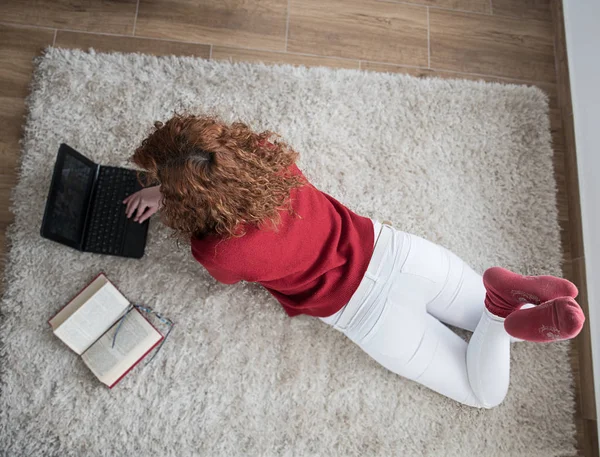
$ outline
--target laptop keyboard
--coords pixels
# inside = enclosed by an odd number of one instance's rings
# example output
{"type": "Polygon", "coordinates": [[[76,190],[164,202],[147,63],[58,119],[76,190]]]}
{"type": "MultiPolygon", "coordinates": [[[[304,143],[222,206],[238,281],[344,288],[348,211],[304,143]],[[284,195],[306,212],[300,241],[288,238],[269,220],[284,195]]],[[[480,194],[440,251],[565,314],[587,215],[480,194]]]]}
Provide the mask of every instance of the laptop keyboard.
{"type": "Polygon", "coordinates": [[[114,167],[104,167],[100,168],[91,216],[87,231],[86,251],[116,255],[121,254],[123,247],[123,242],[127,220],[125,206],[122,202],[127,196],[135,192],[137,183],[136,174],[133,170],[114,167]]]}

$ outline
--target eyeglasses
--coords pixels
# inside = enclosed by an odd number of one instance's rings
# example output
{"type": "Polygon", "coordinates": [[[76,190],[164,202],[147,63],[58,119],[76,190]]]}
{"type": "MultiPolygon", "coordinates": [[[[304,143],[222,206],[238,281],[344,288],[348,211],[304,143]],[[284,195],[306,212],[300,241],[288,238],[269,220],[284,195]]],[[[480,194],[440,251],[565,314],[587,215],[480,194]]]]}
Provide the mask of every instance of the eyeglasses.
{"type": "Polygon", "coordinates": [[[166,341],[174,326],[174,322],[148,307],[140,305],[134,304],[130,304],[129,306],[119,320],[115,333],[113,337],[112,347],[114,348],[117,336],[125,318],[133,308],[151,315],[154,315],[159,321],[168,326],[168,329],[162,341],[150,359],[145,362],[145,365],[148,365],[156,356],[166,341]]]}

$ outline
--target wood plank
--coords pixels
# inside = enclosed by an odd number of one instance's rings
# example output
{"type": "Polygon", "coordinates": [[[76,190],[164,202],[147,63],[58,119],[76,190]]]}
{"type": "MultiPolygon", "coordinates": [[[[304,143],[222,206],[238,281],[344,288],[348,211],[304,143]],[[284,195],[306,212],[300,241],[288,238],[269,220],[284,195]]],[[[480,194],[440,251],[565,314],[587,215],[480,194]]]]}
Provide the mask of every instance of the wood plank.
{"type": "Polygon", "coordinates": [[[535,81],[554,82],[556,78],[554,67],[554,53],[552,31],[552,25],[546,22],[494,16],[468,14],[442,10],[430,9],[431,67],[436,69],[498,76],[535,81]]]}
{"type": "Polygon", "coordinates": [[[54,37],[54,31],[17,26],[5,25],[0,25],[0,63],[0,96],[7,96],[13,98],[24,98],[28,93],[28,85],[30,81],[33,67],[32,59],[41,52],[47,46],[51,45],[54,37]]]}
{"type": "Polygon", "coordinates": [[[17,176],[15,168],[4,170],[0,174],[0,201],[7,205],[7,208],[0,209],[0,226],[5,228],[13,222],[15,216],[8,210],[12,189],[17,185],[17,176]]]}
{"type": "MultiPolygon", "coordinates": [[[[25,105],[24,98],[16,98],[0,96],[0,162],[2,166],[2,173],[6,173],[9,170],[15,170],[18,165],[20,154],[19,140],[21,136],[22,128],[25,118],[25,105]]],[[[2,84],[0,76],[0,87],[2,84]]]]}
{"type": "MultiPolygon", "coordinates": [[[[466,11],[490,14],[492,10],[490,0],[409,0],[404,3],[409,3],[454,10],[461,11],[466,11]]],[[[384,1],[404,2],[404,0],[386,0],[384,1]]]]}
{"type": "Polygon", "coordinates": [[[243,49],[218,46],[214,46],[212,53],[212,59],[219,60],[223,60],[251,62],[262,62],[268,64],[282,64],[301,65],[309,67],[316,66],[322,66],[336,68],[340,68],[359,69],[359,60],[341,59],[312,56],[308,56],[299,54],[275,52],[247,50],[243,49]]]}
{"type": "Polygon", "coordinates": [[[99,32],[129,34],[133,32],[137,0],[3,0],[0,4],[0,16],[3,22],[9,22],[55,28],[81,30],[99,32]]]}
{"type": "MultiPolygon", "coordinates": [[[[7,255],[9,249],[8,240],[6,234],[6,230],[4,227],[0,227],[0,273],[4,279],[4,273],[6,265],[7,255]]],[[[4,294],[5,290],[5,282],[3,279],[0,283],[0,296],[4,294]]]]}
{"type": "Polygon", "coordinates": [[[288,44],[288,51],[302,53],[370,60],[400,64],[423,66],[428,66],[427,7],[365,0],[332,0],[325,2],[318,0],[290,0],[290,10],[288,44]]]}
{"type": "Polygon", "coordinates": [[[583,450],[584,456],[589,457],[597,457],[600,455],[600,451],[598,445],[598,425],[596,420],[585,419],[583,426],[583,433],[586,438],[584,442],[583,450]]]}
{"type": "Polygon", "coordinates": [[[553,11],[555,27],[555,38],[557,81],[559,106],[564,135],[565,161],[564,166],[567,185],[571,243],[570,249],[573,258],[584,257],[583,235],[580,198],[574,125],[570,87],[570,83],[562,7],[561,2],[553,2],[553,11]]]}
{"type": "Polygon", "coordinates": [[[589,305],[587,291],[587,282],[586,275],[585,258],[580,258],[572,262],[572,266],[573,276],[570,280],[578,287],[579,293],[577,300],[584,312],[587,318],[581,333],[576,339],[579,358],[579,381],[581,396],[580,400],[582,418],[592,420],[597,420],[597,414],[595,408],[595,395],[594,390],[593,379],[591,342],[591,336],[589,322],[589,305]]]}
{"type": "Polygon", "coordinates": [[[193,56],[208,59],[210,55],[210,45],[206,45],[135,37],[106,35],[102,35],[80,32],[58,31],[56,38],[55,46],[62,48],[70,48],[87,50],[92,48],[99,52],[143,53],[159,56],[168,55],[193,56]]]}
{"type": "Polygon", "coordinates": [[[199,42],[268,50],[285,50],[285,42],[287,11],[287,0],[241,0],[225,2],[218,0],[205,0],[201,2],[193,0],[140,0],[136,31],[135,35],[140,36],[199,42]]]}
{"type": "Polygon", "coordinates": [[[571,237],[568,201],[568,197],[567,186],[564,167],[564,148],[559,146],[553,145],[553,162],[557,193],[556,194],[556,203],[558,214],[558,221],[560,230],[562,253],[563,265],[572,261],[571,244],[571,237]]]}
{"type": "Polygon", "coordinates": [[[550,5],[550,0],[492,0],[492,6],[493,14],[541,20],[551,22],[552,20],[550,5]]]}

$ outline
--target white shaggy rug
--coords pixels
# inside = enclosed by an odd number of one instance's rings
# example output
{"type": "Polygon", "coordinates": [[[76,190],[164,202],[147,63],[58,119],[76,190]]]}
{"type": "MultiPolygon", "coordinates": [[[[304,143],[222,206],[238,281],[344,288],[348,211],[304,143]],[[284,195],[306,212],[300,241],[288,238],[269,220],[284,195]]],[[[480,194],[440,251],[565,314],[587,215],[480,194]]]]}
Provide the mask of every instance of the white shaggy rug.
{"type": "Polygon", "coordinates": [[[575,455],[573,390],[567,344],[537,345],[522,342],[513,346],[511,387],[504,405],[490,411],[465,407],[384,370],[341,334],[316,319],[305,316],[290,319],[269,295],[254,285],[225,286],[216,283],[192,258],[186,246],[178,247],[158,221],[152,222],[146,256],[138,261],[81,253],[39,237],[39,228],[58,144],[64,141],[101,164],[127,165],[127,159],[155,120],[165,120],[176,110],[220,113],[226,120],[243,119],[256,128],[278,130],[301,154],[300,166],[315,184],[363,215],[394,221],[396,226],[447,246],[480,271],[497,264],[529,274],[560,274],[561,253],[552,164],[547,99],[539,89],[468,81],[424,80],[402,75],[213,62],[191,58],[89,53],[51,49],[38,61],[25,131],[21,177],[14,193],[15,223],[9,235],[12,243],[7,270],[7,291],[2,303],[2,393],[0,409],[0,452],[7,456],[511,456],[543,457],[575,455]],[[102,269],[131,300],[148,304],[176,321],[175,330],[152,364],[139,367],[111,392],[98,382],[79,359],[53,335],[45,321],[102,269]]]}

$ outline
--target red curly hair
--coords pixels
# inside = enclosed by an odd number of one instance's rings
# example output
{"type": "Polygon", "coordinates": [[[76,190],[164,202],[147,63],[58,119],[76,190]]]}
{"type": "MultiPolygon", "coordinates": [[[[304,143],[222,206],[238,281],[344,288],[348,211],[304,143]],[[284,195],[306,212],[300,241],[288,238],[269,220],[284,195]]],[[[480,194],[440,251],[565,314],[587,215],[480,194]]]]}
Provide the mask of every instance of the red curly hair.
{"type": "Polygon", "coordinates": [[[248,223],[258,227],[270,222],[275,229],[280,220],[279,210],[287,208],[291,212],[290,191],[303,184],[302,178],[291,173],[290,168],[295,162],[298,154],[271,131],[256,133],[245,124],[239,122],[227,124],[215,116],[176,115],[164,123],[156,122],[153,131],[136,150],[131,160],[145,171],[145,185],[160,184],[162,197],[161,215],[164,223],[184,239],[214,235],[223,237],[242,236],[248,223]]]}

